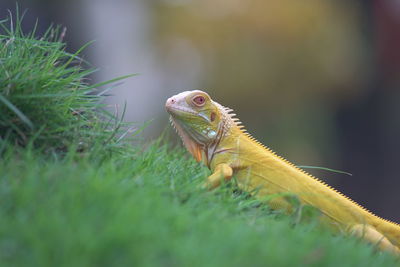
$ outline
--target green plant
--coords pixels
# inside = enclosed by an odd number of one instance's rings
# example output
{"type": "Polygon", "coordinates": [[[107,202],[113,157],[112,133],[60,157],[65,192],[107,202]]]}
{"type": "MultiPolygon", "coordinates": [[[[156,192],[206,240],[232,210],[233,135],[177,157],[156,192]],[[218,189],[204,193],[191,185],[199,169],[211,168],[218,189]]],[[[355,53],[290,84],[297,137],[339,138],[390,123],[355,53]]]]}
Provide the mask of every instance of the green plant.
{"type": "Polygon", "coordinates": [[[103,92],[99,92],[98,88],[126,78],[133,75],[128,75],[90,86],[88,76],[96,69],[86,69],[85,61],[79,57],[81,52],[90,44],[85,45],[75,53],[71,54],[66,51],[66,45],[62,41],[65,31],[60,31],[60,27],[50,27],[40,38],[36,36],[36,24],[31,32],[25,34],[21,28],[22,18],[17,10],[15,20],[10,13],[8,18],[0,22],[0,141],[25,146],[29,144],[48,150],[62,150],[72,145],[84,149],[92,147],[94,142],[108,142],[116,136],[115,130],[120,129],[121,124],[114,116],[102,108],[103,92]]]}

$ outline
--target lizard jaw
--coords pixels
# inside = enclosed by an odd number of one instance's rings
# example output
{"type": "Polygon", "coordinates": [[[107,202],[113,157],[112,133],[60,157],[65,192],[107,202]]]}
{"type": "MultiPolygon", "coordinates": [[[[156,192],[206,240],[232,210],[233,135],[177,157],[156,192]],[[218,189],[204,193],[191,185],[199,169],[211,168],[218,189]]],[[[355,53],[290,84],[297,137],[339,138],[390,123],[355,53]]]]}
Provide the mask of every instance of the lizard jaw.
{"type": "Polygon", "coordinates": [[[189,113],[190,114],[196,115],[196,112],[188,108],[183,107],[181,106],[173,105],[173,103],[167,101],[166,106],[165,106],[168,113],[172,116],[178,116],[181,114],[189,113]]]}

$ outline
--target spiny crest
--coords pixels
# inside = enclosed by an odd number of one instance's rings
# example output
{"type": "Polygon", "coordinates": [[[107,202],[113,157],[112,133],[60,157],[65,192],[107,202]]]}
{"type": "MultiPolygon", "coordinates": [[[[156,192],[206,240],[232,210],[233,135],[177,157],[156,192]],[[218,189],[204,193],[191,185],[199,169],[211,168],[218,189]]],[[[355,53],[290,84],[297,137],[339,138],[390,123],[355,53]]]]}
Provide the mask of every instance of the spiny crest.
{"type": "Polygon", "coordinates": [[[222,131],[224,136],[226,136],[232,126],[236,125],[236,124],[232,115],[230,112],[234,111],[233,110],[229,108],[225,107],[218,103],[214,101],[213,102],[220,112],[221,116],[221,120],[223,124],[222,127],[222,131]]]}
{"type": "Polygon", "coordinates": [[[214,104],[217,106],[221,113],[223,124],[223,132],[225,137],[229,132],[229,129],[233,126],[235,126],[242,130],[244,130],[244,126],[243,126],[241,121],[237,118],[235,113],[232,112],[234,112],[233,109],[223,106],[220,104],[214,101],[214,104]]]}
{"type": "Polygon", "coordinates": [[[183,144],[185,145],[183,133],[180,132],[177,127],[176,124],[173,119],[171,115],[169,118],[170,123],[180,138],[183,144]]]}
{"type": "Polygon", "coordinates": [[[353,200],[337,190],[323,181],[310,174],[304,170],[299,168],[295,165],[281,156],[277,155],[274,151],[260,142],[256,139],[249,133],[247,131],[240,120],[236,116],[236,115],[231,108],[225,107],[217,103],[216,103],[220,108],[223,120],[225,121],[224,128],[224,134],[226,134],[230,128],[234,125],[240,128],[245,136],[246,136],[253,142],[257,145],[265,149],[284,162],[288,164],[302,173],[306,175],[320,183],[324,186],[341,196],[348,200],[361,209],[370,214],[376,218],[395,225],[400,226],[400,224],[380,217],[374,214],[370,211],[353,200]]]}
{"type": "Polygon", "coordinates": [[[171,116],[170,115],[169,120],[171,125],[179,136],[179,138],[180,136],[182,141],[182,137],[180,133],[177,129],[175,124],[171,116]]]}

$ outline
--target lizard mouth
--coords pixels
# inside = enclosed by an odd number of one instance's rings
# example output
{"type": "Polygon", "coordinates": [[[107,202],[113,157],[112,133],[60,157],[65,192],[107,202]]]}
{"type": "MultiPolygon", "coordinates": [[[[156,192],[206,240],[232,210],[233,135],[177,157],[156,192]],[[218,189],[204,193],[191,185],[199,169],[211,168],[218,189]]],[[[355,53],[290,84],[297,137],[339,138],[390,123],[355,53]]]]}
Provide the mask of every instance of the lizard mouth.
{"type": "Polygon", "coordinates": [[[170,115],[175,117],[176,116],[178,117],[183,115],[186,114],[190,114],[195,115],[197,114],[193,111],[187,108],[178,106],[167,106],[166,104],[166,109],[167,111],[170,115]]]}
{"type": "Polygon", "coordinates": [[[169,98],[166,102],[165,107],[167,111],[171,116],[175,117],[179,117],[186,114],[196,115],[196,113],[192,110],[189,108],[179,105],[177,105],[176,100],[173,98],[169,98]]]}
{"type": "Polygon", "coordinates": [[[206,122],[210,123],[209,117],[208,119],[207,116],[200,112],[197,112],[188,107],[183,106],[175,104],[175,103],[172,98],[168,99],[165,105],[165,107],[168,113],[173,117],[177,119],[181,118],[182,117],[188,117],[189,114],[192,117],[199,117],[203,118],[206,122]]]}

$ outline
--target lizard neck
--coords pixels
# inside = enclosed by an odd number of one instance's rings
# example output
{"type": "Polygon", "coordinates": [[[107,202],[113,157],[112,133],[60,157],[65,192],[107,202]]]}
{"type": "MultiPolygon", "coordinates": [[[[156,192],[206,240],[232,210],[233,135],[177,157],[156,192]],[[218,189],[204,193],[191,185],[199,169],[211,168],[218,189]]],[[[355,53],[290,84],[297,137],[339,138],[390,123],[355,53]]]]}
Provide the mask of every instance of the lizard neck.
{"type": "Polygon", "coordinates": [[[214,157],[216,153],[220,153],[221,149],[224,149],[223,147],[221,148],[221,143],[227,138],[232,135],[232,134],[235,129],[239,129],[237,125],[237,121],[233,117],[233,115],[229,113],[231,110],[222,106],[215,102],[219,109],[221,113],[221,121],[218,130],[216,138],[211,142],[203,146],[203,163],[209,168],[214,157]]]}
{"type": "Polygon", "coordinates": [[[219,156],[223,154],[236,153],[237,149],[236,146],[238,138],[237,137],[243,134],[242,130],[236,125],[233,124],[228,127],[226,127],[219,131],[217,137],[214,142],[211,143],[204,147],[203,154],[203,159],[204,159],[203,163],[210,169],[212,169],[213,163],[218,155],[219,156]]]}

